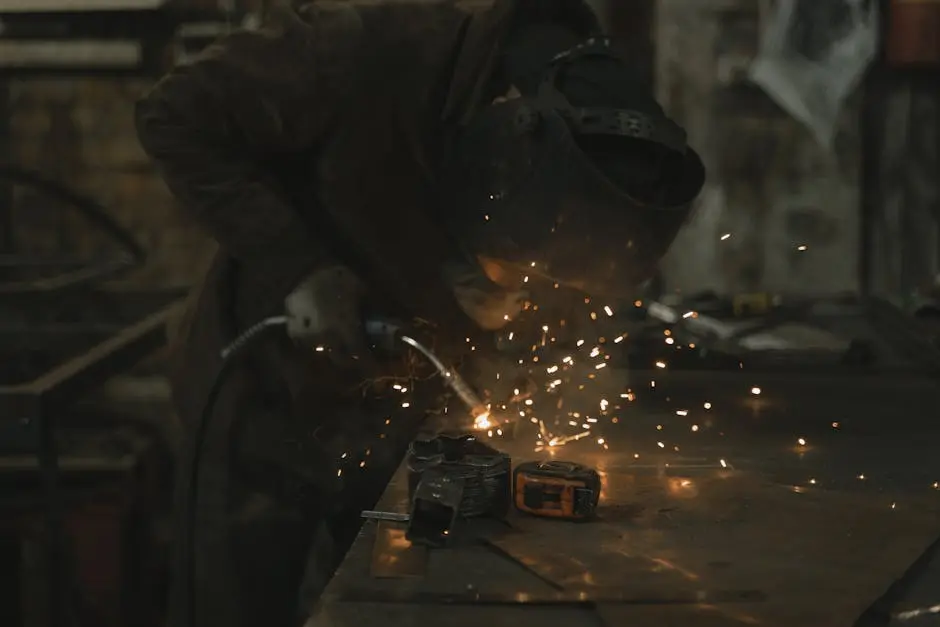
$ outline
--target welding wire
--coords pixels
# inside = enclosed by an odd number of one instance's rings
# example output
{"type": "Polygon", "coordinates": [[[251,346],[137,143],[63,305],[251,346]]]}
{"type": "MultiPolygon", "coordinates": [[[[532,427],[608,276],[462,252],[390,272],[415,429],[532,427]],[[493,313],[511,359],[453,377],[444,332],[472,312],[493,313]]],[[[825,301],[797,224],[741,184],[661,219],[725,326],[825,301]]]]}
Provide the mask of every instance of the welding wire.
{"type": "Polygon", "coordinates": [[[257,335],[270,328],[278,326],[283,326],[287,324],[288,320],[287,316],[275,316],[264,319],[246,330],[238,337],[222,350],[220,355],[223,361],[227,359],[249,344],[257,335]]]}

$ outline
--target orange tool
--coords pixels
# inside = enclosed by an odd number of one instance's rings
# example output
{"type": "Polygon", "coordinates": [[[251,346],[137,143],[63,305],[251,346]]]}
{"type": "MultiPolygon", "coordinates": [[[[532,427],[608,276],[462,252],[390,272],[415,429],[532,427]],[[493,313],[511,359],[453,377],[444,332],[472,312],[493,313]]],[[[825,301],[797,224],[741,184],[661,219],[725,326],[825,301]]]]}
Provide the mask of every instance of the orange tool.
{"type": "Polygon", "coordinates": [[[559,461],[547,462],[527,462],[516,467],[513,474],[514,504],[519,511],[532,515],[567,520],[580,521],[592,518],[595,513],[601,491],[600,475],[595,470],[576,463],[559,461]]]}

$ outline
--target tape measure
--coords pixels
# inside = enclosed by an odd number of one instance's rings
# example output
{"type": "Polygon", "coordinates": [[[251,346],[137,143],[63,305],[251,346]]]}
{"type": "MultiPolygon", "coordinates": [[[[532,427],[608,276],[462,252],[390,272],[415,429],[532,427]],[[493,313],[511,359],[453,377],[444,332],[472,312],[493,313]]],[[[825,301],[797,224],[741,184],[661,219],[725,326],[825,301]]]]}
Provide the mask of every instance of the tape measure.
{"type": "Polygon", "coordinates": [[[514,504],[519,511],[532,515],[567,520],[586,520],[594,517],[601,491],[601,482],[599,474],[595,470],[572,462],[549,461],[547,462],[527,462],[516,467],[513,474],[514,504]]]}

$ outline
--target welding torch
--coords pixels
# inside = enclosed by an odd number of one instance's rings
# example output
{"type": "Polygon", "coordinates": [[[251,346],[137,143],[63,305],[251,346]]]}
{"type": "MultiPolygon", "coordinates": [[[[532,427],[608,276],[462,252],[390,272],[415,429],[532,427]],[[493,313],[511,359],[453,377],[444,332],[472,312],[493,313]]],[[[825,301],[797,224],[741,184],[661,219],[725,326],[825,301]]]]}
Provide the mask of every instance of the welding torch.
{"type": "MultiPolygon", "coordinates": [[[[185,522],[181,542],[183,561],[183,596],[184,614],[187,618],[188,627],[195,627],[195,525],[198,500],[199,467],[205,440],[212,414],[220,392],[233,364],[244,350],[272,329],[286,328],[289,320],[288,316],[275,316],[263,320],[249,328],[220,352],[221,364],[211,387],[197,425],[189,452],[188,484],[185,488],[185,522]]],[[[475,420],[485,419],[489,411],[477,394],[456,371],[446,366],[432,351],[406,332],[399,322],[369,316],[364,323],[364,332],[372,347],[382,350],[394,350],[403,344],[417,350],[434,366],[454,393],[465,403],[475,420]]]]}
{"type": "MultiPolygon", "coordinates": [[[[486,406],[476,393],[456,371],[448,367],[427,347],[403,331],[402,325],[396,322],[377,318],[365,320],[364,331],[372,347],[391,350],[403,343],[417,350],[433,365],[448,386],[465,404],[475,419],[488,413],[486,406]]],[[[224,364],[234,357],[257,337],[269,329],[287,326],[287,316],[274,316],[266,319],[248,329],[220,352],[224,364]]]]}

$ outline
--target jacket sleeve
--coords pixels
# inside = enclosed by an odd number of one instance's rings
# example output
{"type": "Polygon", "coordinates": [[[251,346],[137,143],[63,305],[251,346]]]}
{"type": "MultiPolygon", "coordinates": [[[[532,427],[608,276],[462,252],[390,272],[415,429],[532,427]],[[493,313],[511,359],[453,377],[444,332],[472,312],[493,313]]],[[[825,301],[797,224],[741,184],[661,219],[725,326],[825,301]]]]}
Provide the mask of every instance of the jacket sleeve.
{"type": "Polygon", "coordinates": [[[315,266],[327,260],[325,250],[265,166],[265,161],[309,149],[324,134],[344,96],[349,67],[359,41],[361,26],[356,10],[334,2],[308,2],[295,9],[285,9],[270,17],[262,29],[234,33],[208,48],[193,62],[180,66],[162,79],[136,106],[136,128],[141,145],[157,165],[172,192],[230,256],[267,278],[269,294],[284,296],[315,266]]]}

